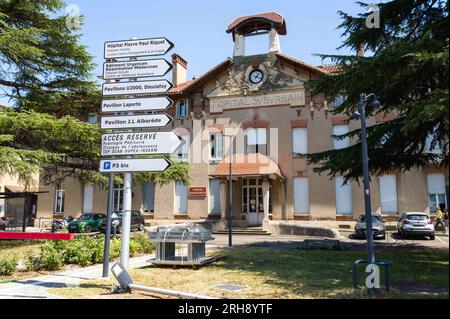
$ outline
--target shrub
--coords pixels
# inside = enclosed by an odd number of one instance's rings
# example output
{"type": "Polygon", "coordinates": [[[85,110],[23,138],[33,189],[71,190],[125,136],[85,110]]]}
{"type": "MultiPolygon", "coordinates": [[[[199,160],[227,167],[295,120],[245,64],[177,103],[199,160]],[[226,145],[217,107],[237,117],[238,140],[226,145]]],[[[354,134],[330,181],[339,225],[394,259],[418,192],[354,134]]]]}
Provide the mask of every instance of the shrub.
{"type": "Polygon", "coordinates": [[[12,256],[8,256],[5,258],[0,258],[0,276],[8,276],[12,275],[15,271],[17,267],[18,260],[17,256],[13,255],[12,256]]]}
{"type": "Polygon", "coordinates": [[[50,271],[59,270],[63,266],[65,262],[65,258],[64,253],[62,250],[55,248],[59,245],[49,241],[44,243],[41,247],[40,252],[40,256],[36,257],[29,255],[26,261],[26,265],[28,269],[35,270],[46,270],[50,271]]]}
{"type": "Polygon", "coordinates": [[[146,236],[142,234],[138,234],[132,239],[138,244],[139,248],[138,249],[140,253],[143,253],[148,254],[154,252],[156,246],[155,243],[149,242],[146,236]]]}

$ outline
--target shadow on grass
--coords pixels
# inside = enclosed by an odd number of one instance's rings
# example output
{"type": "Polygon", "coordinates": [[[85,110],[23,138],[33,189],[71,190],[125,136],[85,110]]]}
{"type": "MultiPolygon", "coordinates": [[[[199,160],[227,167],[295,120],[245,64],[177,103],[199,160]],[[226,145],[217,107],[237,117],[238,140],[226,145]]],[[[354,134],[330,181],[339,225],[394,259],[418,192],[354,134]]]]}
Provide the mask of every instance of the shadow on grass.
{"type": "MultiPolygon", "coordinates": [[[[402,280],[412,282],[418,287],[423,287],[410,293],[417,294],[423,292],[448,290],[448,252],[426,251],[411,251],[379,252],[376,258],[392,260],[394,263],[391,269],[392,286],[394,289],[388,293],[381,290],[376,296],[369,296],[365,288],[353,289],[352,275],[351,268],[354,260],[366,258],[365,252],[357,251],[336,251],[330,250],[326,251],[318,250],[314,251],[259,248],[255,247],[237,247],[230,250],[225,250],[226,259],[211,266],[223,270],[240,272],[244,275],[257,275],[262,277],[265,283],[278,286],[297,295],[304,295],[319,298],[392,298],[410,290],[399,284],[402,280]],[[424,289],[426,283],[428,289],[424,289]]],[[[364,268],[360,267],[358,279],[360,284],[364,284],[364,268]]]]}

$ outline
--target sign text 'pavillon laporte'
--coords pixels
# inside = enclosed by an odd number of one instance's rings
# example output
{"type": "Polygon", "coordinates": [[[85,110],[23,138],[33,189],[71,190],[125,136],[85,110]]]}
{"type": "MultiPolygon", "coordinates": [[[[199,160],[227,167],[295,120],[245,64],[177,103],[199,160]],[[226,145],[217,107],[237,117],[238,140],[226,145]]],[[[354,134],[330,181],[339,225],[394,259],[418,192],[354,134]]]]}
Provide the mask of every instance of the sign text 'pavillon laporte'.
{"type": "Polygon", "coordinates": [[[172,100],[165,96],[159,97],[138,98],[126,99],[110,99],[102,101],[102,106],[101,111],[104,113],[122,112],[143,111],[158,111],[165,110],[173,104],[172,100]]]}

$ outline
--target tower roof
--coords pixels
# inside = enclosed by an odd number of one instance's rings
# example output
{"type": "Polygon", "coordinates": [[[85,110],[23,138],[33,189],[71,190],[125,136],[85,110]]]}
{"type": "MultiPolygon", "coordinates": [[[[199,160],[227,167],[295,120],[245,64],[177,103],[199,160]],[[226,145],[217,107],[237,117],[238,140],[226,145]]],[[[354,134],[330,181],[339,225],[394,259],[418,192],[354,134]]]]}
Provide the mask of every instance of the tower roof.
{"type": "Polygon", "coordinates": [[[286,35],[287,33],[286,25],[285,20],[283,16],[276,12],[270,12],[266,13],[263,13],[246,16],[242,16],[237,18],[228,25],[226,32],[234,35],[237,34],[246,35],[255,32],[264,30],[265,31],[269,31],[273,28],[281,35],[286,35]]]}

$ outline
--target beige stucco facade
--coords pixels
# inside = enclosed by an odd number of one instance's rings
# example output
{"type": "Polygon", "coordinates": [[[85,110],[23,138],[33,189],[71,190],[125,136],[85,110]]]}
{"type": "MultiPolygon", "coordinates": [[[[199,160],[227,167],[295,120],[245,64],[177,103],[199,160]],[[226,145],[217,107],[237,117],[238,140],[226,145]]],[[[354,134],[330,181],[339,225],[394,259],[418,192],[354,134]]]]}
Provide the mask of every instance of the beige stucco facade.
{"type": "MultiPolygon", "coordinates": [[[[196,80],[186,81],[187,62],[178,55],[173,55],[175,87],[170,94],[175,103],[167,112],[175,118],[168,128],[182,135],[189,134],[189,157],[191,186],[206,187],[206,196],[189,196],[186,192],[187,212],[177,213],[177,188],[175,183],[154,186],[153,212],[145,211],[145,202],[149,195],[144,193],[144,185],[133,185],[133,209],[142,210],[148,220],[157,223],[169,223],[181,220],[217,220],[222,222],[226,219],[228,190],[226,183],[227,175],[216,171],[221,161],[226,161],[229,148],[228,138],[224,136],[231,128],[234,135],[233,154],[247,155],[248,136],[241,133],[252,128],[265,129],[266,149],[262,154],[275,162],[281,174],[270,172],[233,175],[233,224],[243,226],[250,226],[250,202],[244,200],[244,191],[253,192],[245,183],[258,178],[263,192],[257,199],[258,220],[255,226],[262,224],[262,219],[305,221],[309,220],[326,221],[353,220],[364,211],[364,198],[362,185],[357,182],[349,182],[351,187],[350,211],[340,215],[336,210],[337,193],[334,180],[325,174],[317,175],[303,157],[293,153],[293,129],[304,128],[307,133],[307,153],[313,153],[333,149],[333,125],[347,125],[349,130],[357,129],[360,122],[331,114],[331,103],[322,96],[310,97],[306,84],[316,76],[320,69],[281,54],[277,36],[277,45],[270,45],[271,52],[265,55],[245,56],[242,48],[234,51],[240,55],[223,62],[196,80]],[[298,202],[298,206],[308,206],[306,211],[296,212],[296,201],[300,201],[293,183],[296,178],[306,178],[307,183],[306,204],[298,202]],[[210,133],[222,134],[222,155],[220,159],[210,160],[210,133]],[[211,179],[221,180],[214,196],[219,198],[219,211],[211,212],[212,199],[209,188],[211,179]],[[187,116],[179,116],[177,106],[179,101],[184,101],[188,106],[187,116]],[[251,77],[255,69],[259,71],[262,79],[259,83],[252,83],[251,77]]],[[[401,213],[407,211],[420,211],[429,212],[429,188],[427,184],[427,174],[442,174],[448,191],[448,173],[446,169],[431,168],[404,172],[394,172],[388,175],[395,175],[396,211],[383,212],[379,176],[371,176],[371,196],[373,212],[395,218],[401,213]]],[[[78,216],[83,210],[84,186],[78,180],[69,179],[60,187],[65,191],[64,215],[78,216]]],[[[50,192],[39,196],[38,215],[41,219],[51,218],[55,210],[56,186],[41,186],[41,190],[50,192]]],[[[91,208],[95,212],[106,212],[107,192],[95,184],[91,208]]],[[[383,119],[374,117],[368,119],[368,125],[374,125],[383,119]]],[[[237,45],[245,45],[241,36],[236,35],[237,45]]]]}

